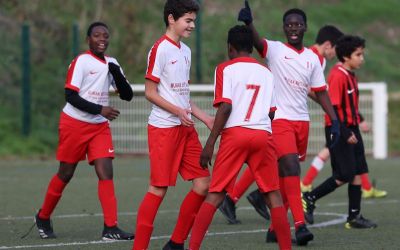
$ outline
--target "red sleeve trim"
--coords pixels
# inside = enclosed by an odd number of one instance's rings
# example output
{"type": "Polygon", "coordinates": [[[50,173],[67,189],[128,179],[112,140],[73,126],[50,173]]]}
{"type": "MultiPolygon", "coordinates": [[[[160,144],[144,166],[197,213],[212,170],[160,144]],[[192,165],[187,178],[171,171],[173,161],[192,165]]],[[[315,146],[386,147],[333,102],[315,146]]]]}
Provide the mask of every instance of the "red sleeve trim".
{"type": "Polygon", "coordinates": [[[326,91],[327,87],[326,85],[323,86],[315,88],[311,88],[311,91],[317,92],[326,91]]]}
{"type": "Polygon", "coordinates": [[[75,66],[77,61],[79,57],[79,56],[75,58],[71,63],[68,70],[66,79],[65,84],[66,86],[71,84],[71,82],[75,66]]]}
{"type": "MultiPolygon", "coordinates": [[[[156,56],[157,54],[157,50],[162,41],[165,40],[165,37],[163,36],[154,44],[151,50],[149,58],[148,66],[145,78],[147,79],[149,76],[149,79],[154,80],[150,78],[150,76],[153,77],[152,75],[155,63],[156,56]]],[[[156,81],[159,82],[159,81],[160,80],[156,81]]]]}
{"type": "Polygon", "coordinates": [[[269,112],[273,112],[277,110],[277,107],[271,107],[269,111],[269,112]]]}
{"type": "Polygon", "coordinates": [[[77,87],[70,84],[66,84],[65,87],[66,89],[70,89],[74,91],[79,92],[80,89],[77,87]]]}
{"type": "Polygon", "coordinates": [[[264,38],[262,41],[263,45],[263,49],[260,53],[260,51],[258,51],[260,56],[263,58],[266,58],[267,53],[268,49],[268,44],[266,40],[264,38]]]}
{"type": "Polygon", "coordinates": [[[214,108],[215,107],[218,107],[219,104],[223,102],[225,103],[232,104],[232,100],[227,98],[218,98],[220,99],[215,99],[213,103],[214,108]]]}
{"type": "Polygon", "coordinates": [[[145,80],[146,79],[150,80],[156,83],[159,83],[160,82],[160,78],[155,77],[155,76],[148,74],[145,76],[145,80]]]}

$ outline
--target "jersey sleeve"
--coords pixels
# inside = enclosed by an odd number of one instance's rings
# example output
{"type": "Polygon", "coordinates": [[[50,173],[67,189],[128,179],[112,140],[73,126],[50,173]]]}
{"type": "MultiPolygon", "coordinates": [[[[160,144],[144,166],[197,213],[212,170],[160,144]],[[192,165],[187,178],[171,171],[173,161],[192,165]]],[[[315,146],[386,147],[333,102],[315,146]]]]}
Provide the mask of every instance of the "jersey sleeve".
{"type": "Polygon", "coordinates": [[[161,74],[163,70],[165,63],[165,55],[162,50],[162,47],[158,46],[161,44],[157,43],[152,48],[149,53],[148,58],[148,62],[146,74],[145,78],[153,81],[157,83],[161,82],[160,81],[161,74]]]}
{"type": "Polygon", "coordinates": [[[339,71],[331,72],[331,73],[329,77],[329,95],[331,102],[333,106],[340,106],[342,102],[344,88],[345,88],[347,77],[342,74],[339,71]]]}
{"type": "Polygon", "coordinates": [[[277,110],[276,103],[276,96],[275,94],[276,92],[274,87],[273,90],[271,100],[270,108],[269,112],[272,112],[277,110]]]}
{"type": "Polygon", "coordinates": [[[80,89],[83,81],[84,73],[84,65],[83,61],[81,57],[78,57],[73,60],[69,66],[67,73],[67,76],[65,84],[65,88],[73,90],[77,92],[79,92],[80,89]]]}
{"type": "Polygon", "coordinates": [[[319,60],[315,62],[314,61],[314,65],[310,80],[310,83],[311,91],[317,92],[321,91],[325,91],[327,88],[325,78],[323,72],[322,67],[319,61],[319,60]]]}
{"type": "Polygon", "coordinates": [[[213,106],[216,107],[221,103],[224,102],[231,104],[232,104],[232,100],[231,94],[232,96],[231,87],[231,82],[229,78],[225,73],[225,69],[222,65],[218,65],[215,71],[215,75],[214,86],[215,87],[214,94],[214,99],[213,106]]]}

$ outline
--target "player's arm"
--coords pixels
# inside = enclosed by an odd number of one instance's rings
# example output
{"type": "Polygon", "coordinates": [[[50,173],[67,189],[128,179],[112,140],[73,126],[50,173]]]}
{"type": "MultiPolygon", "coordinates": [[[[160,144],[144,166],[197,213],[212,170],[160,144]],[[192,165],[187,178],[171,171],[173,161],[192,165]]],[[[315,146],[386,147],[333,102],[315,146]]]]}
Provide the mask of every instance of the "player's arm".
{"type": "Polygon", "coordinates": [[[189,118],[188,114],[191,113],[191,110],[181,108],[169,102],[159,95],[157,89],[157,83],[149,79],[145,79],[145,96],[147,100],[161,108],[179,117],[180,121],[181,121],[182,125],[189,126],[195,125],[193,120],[189,118]]]}
{"type": "Polygon", "coordinates": [[[118,116],[120,112],[112,107],[106,106],[104,106],[90,102],[81,97],[77,91],[70,89],[66,88],[65,91],[65,95],[66,101],[76,108],[83,111],[94,115],[98,115],[99,114],[111,121],[118,117],[118,116]]]}
{"type": "Polygon", "coordinates": [[[360,120],[359,127],[362,132],[366,133],[370,132],[371,129],[369,123],[365,120],[364,116],[360,113],[359,112],[360,120]]]}
{"type": "Polygon", "coordinates": [[[231,113],[232,107],[232,105],[228,103],[222,102],[218,107],[217,113],[216,114],[214,123],[209,136],[204,147],[200,157],[200,164],[203,168],[207,168],[211,164],[211,160],[213,153],[215,144],[225,125],[231,113]]]}
{"type": "Polygon", "coordinates": [[[317,99],[317,103],[319,103],[325,112],[329,117],[331,120],[332,126],[331,124],[330,131],[330,137],[331,141],[327,143],[331,146],[329,147],[334,147],[338,142],[338,141],[340,134],[340,127],[336,112],[335,111],[332,105],[327,90],[322,90],[324,91],[315,91],[315,94],[317,99]]]}
{"type": "Polygon", "coordinates": [[[246,0],[245,3],[245,7],[240,10],[238,16],[238,21],[242,21],[243,22],[251,29],[253,34],[254,46],[261,55],[265,47],[264,46],[263,39],[260,37],[258,32],[253,24],[253,19],[252,14],[248,1],[246,0]]]}
{"type": "MultiPolygon", "coordinates": [[[[350,144],[356,144],[358,141],[354,133],[348,128],[347,127],[345,123],[341,123],[340,126],[340,136],[342,136],[342,138],[346,139],[347,143],[350,144]]],[[[338,106],[334,105],[336,106],[333,106],[335,112],[337,116],[338,117],[339,117],[338,106]]]]}
{"type": "Polygon", "coordinates": [[[315,93],[315,92],[310,90],[308,93],[308,97],[314,101],[315,102],[319,104],[317,97],[315,93]]]}
{"type": "Polygon", "coordinates": [[[119,95],[120,99],[128,101],[131,101],[133,97],[133,92],[131,87],[129,83],[121,71],[120,66],[111,62],[109,64],[108,62],[109,70],[114,79],[119,95]]]}
{"type": "Polygon", "coordinates": [[[211,130],[213,126],[214,121],[214,117],[211,116],[198,107],[191,99],[190,102],[192,113],[195,117],[201,121],[211,130]]]}

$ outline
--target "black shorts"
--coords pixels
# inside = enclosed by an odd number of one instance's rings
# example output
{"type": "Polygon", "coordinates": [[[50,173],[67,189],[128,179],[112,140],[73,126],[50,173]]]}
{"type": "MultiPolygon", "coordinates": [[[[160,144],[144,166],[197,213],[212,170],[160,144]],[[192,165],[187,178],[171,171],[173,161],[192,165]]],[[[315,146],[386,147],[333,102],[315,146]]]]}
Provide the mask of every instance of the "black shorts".
{"type": "MultiPolygon", "coordinates": [[[[331,159],[331,164],[333,173],[333,177],[338,180],[344,182],[351,182],[354,178],[355,175],[360,175],[368,172],[368,168],[365,156],[364,144],[361,136],[360,131],[358,126],[352,126],[348,127],[355,135],[358,141],[358,144],[348,144],[347,141],[348,138],[343,138],[341,135],[337,145],[333,149],[329,148],[331,159]]],[[[325,133],[327,142],[330,136],[329,127],[325,127],[325,133]]]]}

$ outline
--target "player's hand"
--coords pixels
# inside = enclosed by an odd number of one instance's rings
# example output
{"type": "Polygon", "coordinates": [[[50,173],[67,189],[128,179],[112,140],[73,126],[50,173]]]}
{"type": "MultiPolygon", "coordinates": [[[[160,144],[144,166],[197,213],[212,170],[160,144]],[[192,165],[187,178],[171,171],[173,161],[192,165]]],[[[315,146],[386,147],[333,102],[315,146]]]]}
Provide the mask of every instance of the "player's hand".
{"type": "Polygon", "coordinates": [[[347,143],[350,144],[357,144],[358,142],[358,141],[354,133],[352,132],[351,131],[351,136],[347,139],[347,143]]]}
{"type": "Polygon", "coordinates": [[[180,120],[182,125],[187,126],[192,126],[194,125],[194,121],[188,116],[191,112],[191,110],[189,109],[183,109],[179,108],[178,113],[177,115],[180,120]]]}
{"type": "Polygon", "coordinates": [[[120,67],[118,65],[111,62],[108,63],[110,73],[114,74],[115,73],[120,73],[120,67]]]}
{"type": "Polygon", "coordinates": [[[365,121],[360,122],[359,127],[362,132],[366,133],[370,132],[370,127],[367,121],[363,120],[365,121]]]}
{"type": "Polygon", "coordinates": [[[205,147],[204,147],[200,156],[200,166],[204,169],[209,168],[207,167],[211,166],[211,159],[213,154],[214,148],[214,146],[209,144],[210,143],[206,143],[205,147]]]}
{"type": "Polygon", "coordinates": [[[238,21],[242,21],[243,22],[247,25],[251,24],[253,21],[252,13],[248,2],[249,1],[245,0],[245,7],[240,10],[238,16],[238,21]]]}
{"type": "Polygon", "coordinates": [[[112,107],[107,106],[103,106],[100,114],[107,119],[111,121],[115,119],[119,116],[120,112],[112,107]]]}
{"type": "Polygon", "coordinates": [[[330,128],[330,141],[328,143],[329,148],[334,148],[339,141],[340,135],[340,125],[338,120],[332,120],[332,124],[330,128]]]}

